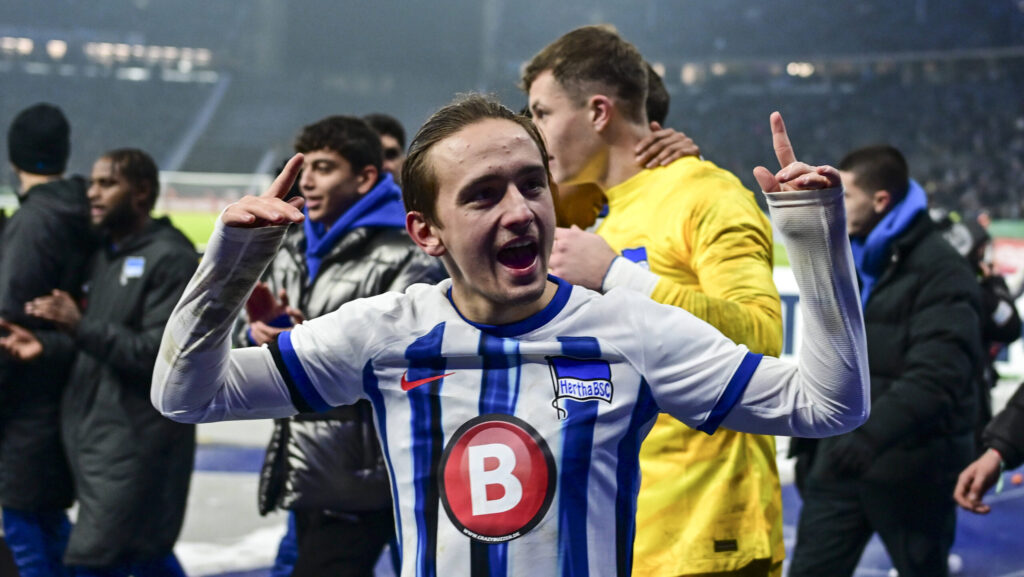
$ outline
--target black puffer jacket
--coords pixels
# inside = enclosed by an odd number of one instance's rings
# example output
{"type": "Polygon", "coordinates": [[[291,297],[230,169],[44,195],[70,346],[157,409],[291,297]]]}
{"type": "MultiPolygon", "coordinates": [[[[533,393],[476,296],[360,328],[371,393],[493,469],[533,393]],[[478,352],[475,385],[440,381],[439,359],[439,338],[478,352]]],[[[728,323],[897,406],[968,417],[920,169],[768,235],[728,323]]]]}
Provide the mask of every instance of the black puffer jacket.
{"type": "Polygon", "coordinates": [[[1013,395],[1005,407],[989,424],[985,429],[983,437],[985,446],[993,448],[999,451],[1008,469],[1012,469],[1024,464],[1024,384],[1022,384],[1013,395]]]}
{"type": "Polygon", "coordinates": [[[33,298],[48,295],[55,289],[62,289],[75,296],[79,294],[95,243],[90,227],[84,179],[73,178],[34,186],[22,197],[19,210],[8,219],[0,239],[0,317],[32,330],[44,344],[44,356],[30,363],[20,364],[0,355],[0,504],[10,508],[31,511],[62,509],[71,506],[73,495],[71,478],[61,445],[59,413],[60,397],[67,380],[73,354],[68,342],[47,323],[24,313],[24,304],[33,298]]]}
{"type": "MultiPolygon", "coordinates": [[[[330,509],[338,511],[364,511],[386,509],[391,507],[389,483],[375,431],[369,402],[362,401],[354,405],[335,408],[327,412],[277,420],[260,479],[259,506],[263,514],[276,508],[295,509],[330,509]]],[[[307,280],[303,225],[292,225],[265,278],[274,292],[284,288],[293,304],[310,320],[331,312],[347,302],[392,291],[404,291],[410,284],[438,282],[446,276],[440,261],[428,256],[409,239],[403,228],[358,228],[347,233],[322,260],[318,275],[311,285],[307,280]]]]}
{"type": "Polygon", "coordinates": [[[99,566],[158,558],[170,553],[182,526],[195,452],[195,426],[172,422],[158,413],[150,401],[152,374],[166,322],[198,265],[198,255],[189,241],[166,219],[153,220],[143,231],[111,248],[100,249],[93,260],[83,316],[73,339],[78,353],[62,403],[63,441],[71,464],[80,508],[64,559],[70,565],[99,566]]]}
{"type": "Polygon", "coordinates": [[[980,298],[977,280],[966,261],[936,232],[927,214],[922,213],[901,236],[893,241],[890,264],[877,283],[865,307],[864,315],[871,377],[872,408],[869,419],[858,431],[817,441],[795,440],[792,452],[806,460],[811,478],[830,479],[836,475],[830,468],[828,454],[849,435],[863,435],[878,454],[862,478],[874,482],[893,483],[952,480],[974,458],[973,433],[978,368],[983,361],[980,343],[980,298]]]}

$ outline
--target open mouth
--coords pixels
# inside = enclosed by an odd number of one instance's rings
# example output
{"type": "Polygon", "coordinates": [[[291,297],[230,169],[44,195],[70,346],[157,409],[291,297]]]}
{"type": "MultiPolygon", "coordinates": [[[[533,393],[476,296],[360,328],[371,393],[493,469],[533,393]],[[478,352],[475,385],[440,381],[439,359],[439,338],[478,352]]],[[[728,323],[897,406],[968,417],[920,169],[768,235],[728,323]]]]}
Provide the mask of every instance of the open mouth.
{"type": "Polygon", "coordinates": [[[529,268],[536,260],[539,253],[539,246],[537,242],[532,240],[522,240],[511,242],[497,252],[497,259],[499,263],[511,269],[520,270],[529,268]]]}

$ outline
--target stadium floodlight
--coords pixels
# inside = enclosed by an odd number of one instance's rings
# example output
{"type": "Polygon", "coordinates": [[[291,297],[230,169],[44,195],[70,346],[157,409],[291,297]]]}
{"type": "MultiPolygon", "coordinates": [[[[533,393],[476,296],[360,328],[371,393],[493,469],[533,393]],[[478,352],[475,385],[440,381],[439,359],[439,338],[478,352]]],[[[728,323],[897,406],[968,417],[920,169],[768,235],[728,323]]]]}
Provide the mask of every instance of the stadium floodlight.
{"type": "Polygon", "coordinates": [[[47,54],[54,60],[60,60],[67,54],[67,44],[64,40],[52,39],[47,42],[46,49],[47,54]]]}
{"type": "Polygon", "coordinates": [[[680,73],[680,82],[686,86],[690,86],[696,83],[698,80],[700,70],[698,65],[693,63],[687,63],[682,66],[680,73]]]}

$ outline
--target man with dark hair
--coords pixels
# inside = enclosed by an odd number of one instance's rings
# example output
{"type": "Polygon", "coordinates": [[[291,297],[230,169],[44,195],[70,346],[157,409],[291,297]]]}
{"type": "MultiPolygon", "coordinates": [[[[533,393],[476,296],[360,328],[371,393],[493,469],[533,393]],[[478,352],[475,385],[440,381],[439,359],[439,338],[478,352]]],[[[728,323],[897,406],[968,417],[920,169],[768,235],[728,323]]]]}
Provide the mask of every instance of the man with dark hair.
{"type": "MultiPolygon", "coordinates": [[[[400,291],[417,282],[436,282],[445,276],[440,263],[419,251],[404,229],[405,216],[401,192],[389,173],[382,171],[381,138],[363,119],[334,115],[302,128],[294,148],[306,158],[298,186],[305,199],[305,222],[290,227],[262,282],[247,303],[250,344],[264,345],[303,320],[318,318],[353,300],[392,291],[400,291]]],[[[358,402],[319,414],[277,420],[261,476],[260,509],[264,513],[281,507],[294,515],[296,559],[291,576],[370,576],[383,548],[394,536],[390,489],[368,402],[358,402]]],[[[288,563],[279,554],[280,573],[288,563]]],[[[283,551],[290,545],[287,539],[282,543],[283,551]]]]}
{"type": "MultiPolygon", "coordinates": [[[[92,223],[103,236],[103,247],[95,253],[81,312],[72,295],[62,290],[31,300],[24,308],[29,315],[52,322],[64,331],[61,336],[77,354],[63,399],[61,416],[64,447],[71,465],[79,509],[65,555],[65,563],[79,577],[113,577],[130,574],[139,577],[185,576],[172,550],[183,523],[195,451],[195,427],[169,421],[153,410],[147,398],[164,325],[197,265],[198,256],[188,239],[165,218],[150,217],[159,191],[158,168],[147,153],[133,148],[109,151],[94,163],[88,195],[92,223]]],[[[12,334],[0,345],[27,363],[45,354],[49,344],[40,342],[31,331],[12,325],[12,334]]]]}
{"type": "Polygon", "coordinates": [[[892,146],[874,146],[853,151],[841,161],[840,171],[845,189],[847,227],[861,289],[860,300],[864,312],[872,390],[872,415],[858,430],[822,441],[794,440],[799,488],[803,499],[790,577],[853,575],[862,551],[874,532],[879,534],[900,577],[948,576],[947,556],[954,539],[956,508],[952,495],[959,472],[970,463],[974,453],[975,377],[981,362],[978,284],[968,264],[940,235],[928,214],[926,192],[910,178],[904,156],[892,146]]]}
{"type": "Polygon", "coordinates": [[[63,511],[73,503],[72,479],[60,440],[60,399],[71,366],[72,350],[59,347],[61,340],[53,324],[26,315],[25,303],[58,289],[79,295],[94,242],[89,226],[89,211],[83,178],[63,178],[70,150],[70,125],[59,107],[39,103],[20,112],[11,124],[7,136],[9,159],[19,180],[19,208],[6,223],[0,244],[0,336],[8,337],[8,323],[16,323],[38,332],[39,339],[48,345],[42,358],[30,363],[21,363],[6,355],[0,355],[0,492],[5,538],[12,551],[22,577],[46,577],[65,574],[61,564],[70,525],[63,511]]]}
{"type": "Polygon", "coordinates": [[[285,233],[284,224],[302,222],[301,199],[282,200],[304,159],[298,154],[262,197],[244,197],[222,213],[198,272],[169,322],[154,380],[153,403],[169,418],[190,422],[287,416],[365,400],[372,402],[391,481],[404,575],[630,575],[639,444],[660,409],[668,412],[710,433],[720,425],[767,434],[821,436],[854,429],[867,415],[866,362],[836,169],[797,163],[778,114],[771,121],[781,171],[755,170],[794,259],[797,281],[824,298],[806,301],[801,318],[810,337],[797,366],[751,353],[690,314],[622,289],[603,296],[548,275],[547,263],[554,235],[554,212],[545,142],[529,120],[484,97],[471,96],[437,111],[414,138],[404,171],[407,231],[424,252],[443,260],[451,280],[355,301],[282,334],[266,347],[228,350],[232,320],[285,233]]]}
{"type": "Polygon", "coordinates": [[[380,136],[382,149],[382,170],[392,175],[396,183],[401,184],[401,173],[406,154],[405,149],[405,129],[398,120],[392,116],[380,113],[368,114],[364,119],[380,136]]]}
{"type": "MultiPolygon", "coordinates": [[[[734,175],[694,156],[649,170],[631,162],[635,145],[650,133],[643,110],[652,72],[634,46],[603,27],[584,27],[567,33],[537,54],[526,67],[523,79],[535,120],[548,142],[554,179],[559,184],[595,183],[608,198],[608,215],[594,234],[575,229],[558,229],[551,261],[553,275],[603,293],[624,286],[662,303],[685,309],[758,353],[778,355],[782,347],[781,303],[772,278],[773,241],[770,225],[751,194],[734,175]]],[[[780,576],[784,554],[781,493],[773,438],[723,429],[710,437],[667,415],[661,415],[639,453],[643,482],[638,498],[633,570],[637,575],[670,577],[699,574],[780,576]]]]}

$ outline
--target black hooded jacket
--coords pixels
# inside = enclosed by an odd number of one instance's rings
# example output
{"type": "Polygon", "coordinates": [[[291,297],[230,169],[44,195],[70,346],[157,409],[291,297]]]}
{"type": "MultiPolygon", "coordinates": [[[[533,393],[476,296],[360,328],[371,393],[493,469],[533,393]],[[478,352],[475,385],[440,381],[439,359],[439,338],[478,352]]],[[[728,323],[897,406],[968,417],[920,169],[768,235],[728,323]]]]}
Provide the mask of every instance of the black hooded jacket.
{"type": "Polygon", "coordinates": [[[198,256],[190,242],[165,219],[153,219],[143,231],[117,244],[97,251],[91,265],[82,320],[71,337],[78,352],[62,402],[63,440],[73,472],[80,507],[76,525],[70,537],[65,559],[68,565],[98,566],[158,558],[171,552],[183,522],[195,450],[195,427],[166,420],[149,402],[152,373],[166,322],[198,265],[198,256]]]}
{"type": "Polygon", "coordinates": [[[1024,464],[1024,384],[1022,384],[1008,402],[1004,410],[997,414],[985,429],[984,434],[984,444],[999,451],[1008,469],[1012,469],[1024,464]]]}
{"type": "Polygon", "coordinates": [[[982,360],[979,313],[980,299],[978,284],[968,264],[935,230],[927,214],[922,214],[893,242],[888,265],[863,309],[871,382],[872,411],[867,423],[851,433],[819,440],[794,440],[790,454],[813,458],[808,464],[810,478],[833,479],[836,475],[829,458],[855,440],[870,446],[874,457],[861,478],[880,483],[933,482],[951,483],[974,456],[973,431],[976,413],[976,376],[982,360]]]}
{"type": "Polygon", "coordinates": [[[83,178],[71,178],[33,186],[20,200],[20,207],[7,221],[0,236],[0,317],[32,330],[44,345],[43,357],[22,365],[0,354],[0,503],[5,507],[28,511],[56,510],[70,506],[73,493],[70,476],[60,441],[59,406],[61,393],[66,382],[74,350],[50,324],[25,314],[25,302],[61,289],[77,297],[84,279],[87,262],[96,245],[89,224],[89,210],[83,178]]]}

